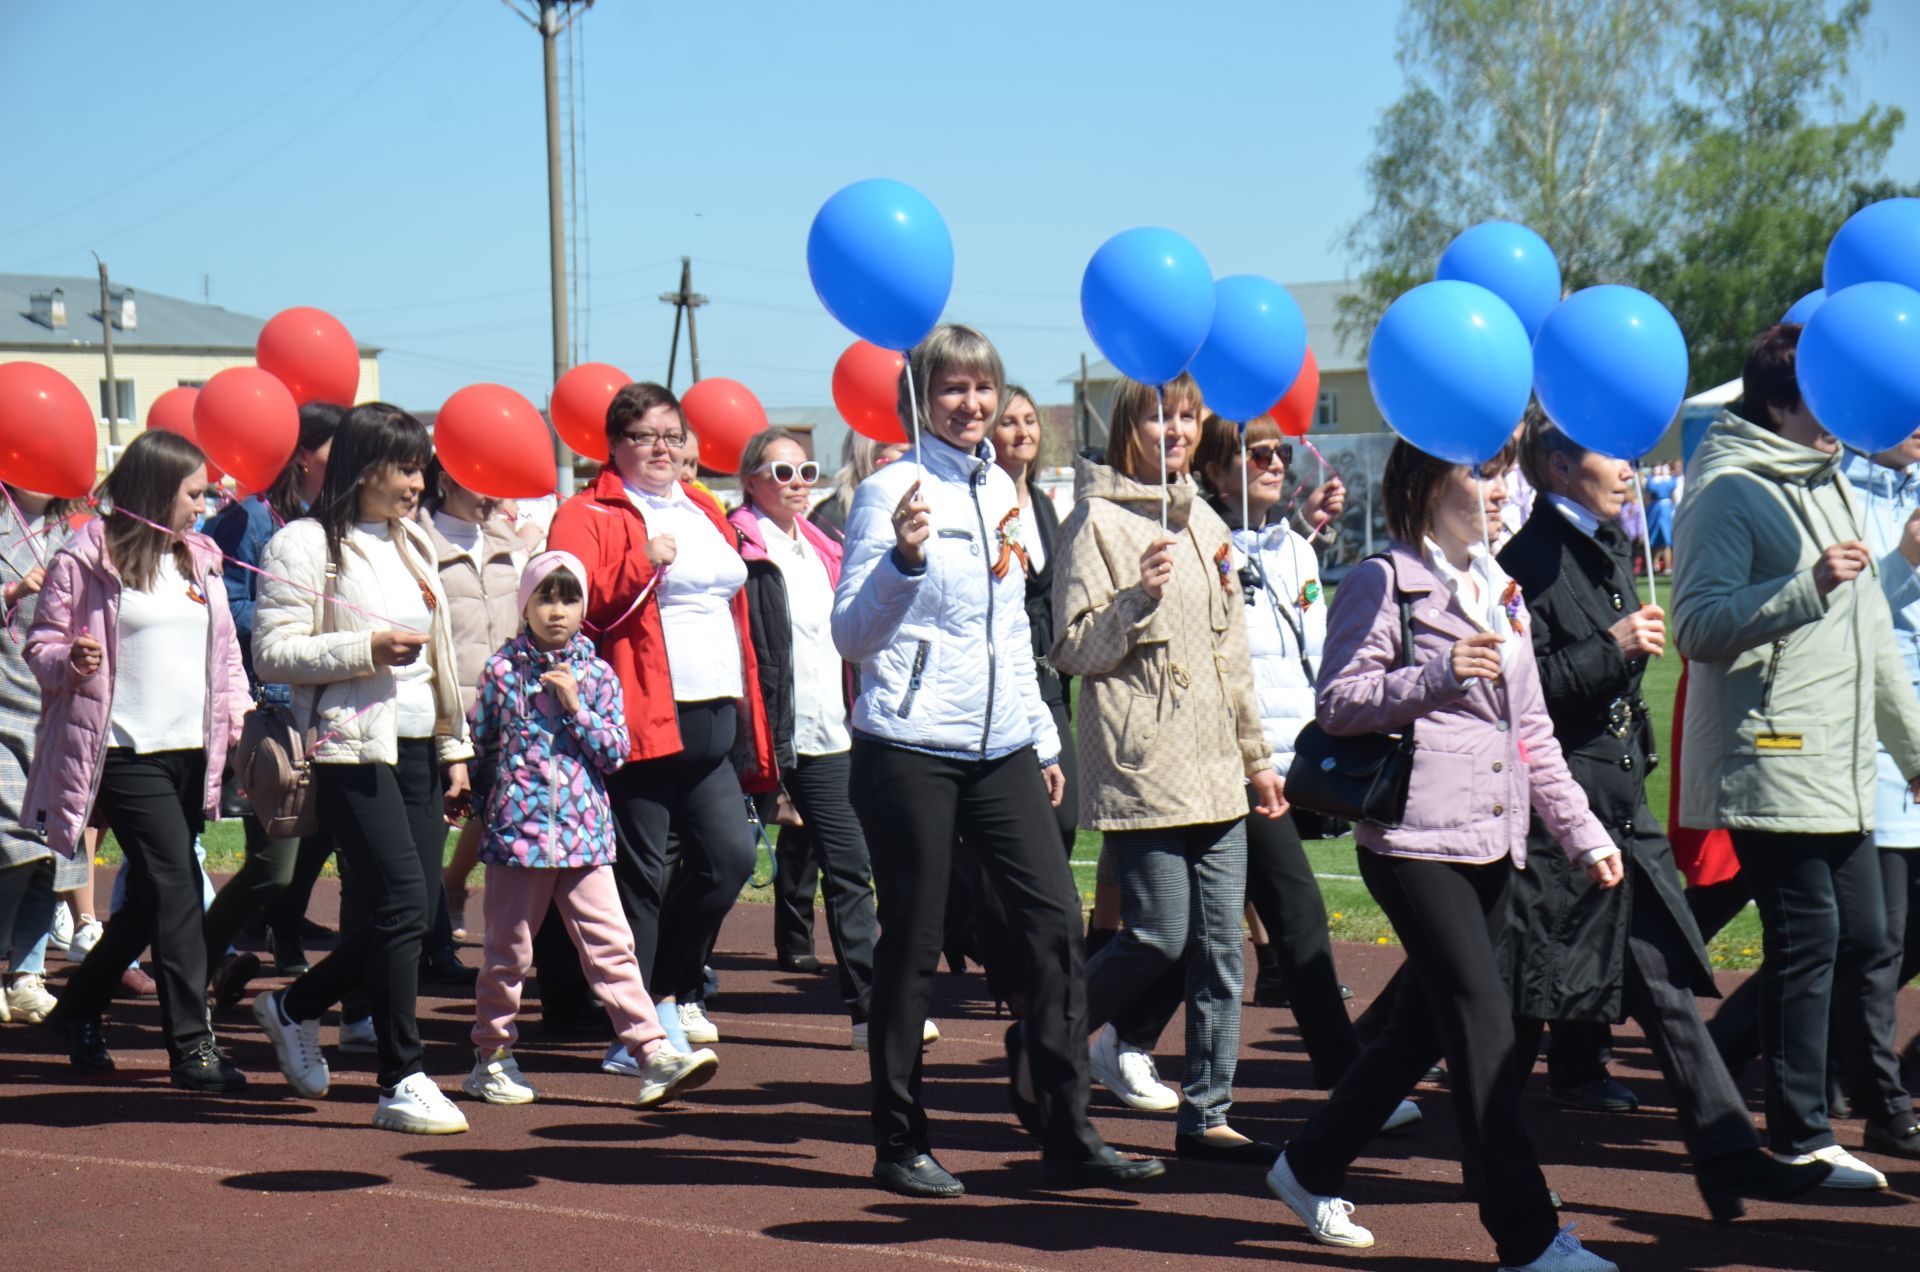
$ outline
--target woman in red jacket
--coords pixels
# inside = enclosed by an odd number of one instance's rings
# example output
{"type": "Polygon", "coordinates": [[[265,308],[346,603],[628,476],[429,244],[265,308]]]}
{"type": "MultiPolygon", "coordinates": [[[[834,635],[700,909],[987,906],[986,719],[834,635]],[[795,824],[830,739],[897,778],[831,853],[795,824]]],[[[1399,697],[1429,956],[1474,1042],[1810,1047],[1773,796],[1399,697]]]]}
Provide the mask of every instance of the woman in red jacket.
{"type": "Polygon", "coordinates": [[[677,476],[686,429],[676,397],[658,384],[635,383],[621,389],[607,411],[610,459],[591,486],[565,502],[553,520],[547,547],[575,554],[589,571],[586,628],[620,679],[631,742],[628,764],[607,781],[620,844],[614,867],[645,980],[657,1001],[678,1003],[678,1022],[661,1013],[671,1034],[677,1022],[701,1046],[718,1039],[698,1000],[706,952],[755,863],[755,840],[745,815],[743,793],[775,790],[778,778],[748,625],[744,564],[724,512],[711,495],[677,476]],[[678,829],[682,868],[671,873],[667,852],[669,826],[678,829]]]}

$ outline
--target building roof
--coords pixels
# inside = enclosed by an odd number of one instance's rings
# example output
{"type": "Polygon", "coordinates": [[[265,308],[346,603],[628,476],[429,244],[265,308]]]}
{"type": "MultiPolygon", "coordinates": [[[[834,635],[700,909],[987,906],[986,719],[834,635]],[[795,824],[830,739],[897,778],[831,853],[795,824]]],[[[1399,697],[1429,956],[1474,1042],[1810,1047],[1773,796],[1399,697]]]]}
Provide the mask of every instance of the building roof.
{"type": "MultiPolygon", "coordinates": [[[[1308,328],[1308,340],[1322,374],[1365,370],[1362,342],[1344,337],[1339,328],[1339,301],[1346,296],[1359,294],[1359,285],[1349,282],[1332,281],[1288,284],[1286,288],[1300,306],[1308,328]]],[[[1089,362],[1088,377],[1089,381],[1110,381],[1120,378],[1117,369],[1104,358],[1089,362]]],[[[1074,383],[1080,378],[1076,368],[1060,379],[1059,383],[1074,383]]]]}
{"type": "MultiPolygon", "coordinates": [[[[0,273],[0,348],[58,350],[101,346],[98,278],[0,273]],[[32,318],[30,295],[57,290],[62,290],[67,314],[66,327],[51,328],[32,318]]],[[[131,331],[116,326],[113,337],[116,350],[177,349],[251,355],[265,319],[132,287],[138,323],[131,331]]],[[[375,356],[380,348],[362,343],[358,348],[362,357],[375,356]]],[[[115,283],[116,292],[128,285],[115,283]]]]}

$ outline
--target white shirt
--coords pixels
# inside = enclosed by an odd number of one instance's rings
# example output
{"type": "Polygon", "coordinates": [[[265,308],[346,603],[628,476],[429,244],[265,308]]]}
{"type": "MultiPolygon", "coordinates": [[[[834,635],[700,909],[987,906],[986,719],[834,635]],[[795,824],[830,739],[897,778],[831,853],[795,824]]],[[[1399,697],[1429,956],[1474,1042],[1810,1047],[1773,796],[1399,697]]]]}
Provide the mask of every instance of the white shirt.
{"type": "Polygon", "coordinates": [[[743,587],[747,577],[745,564],[738,552],[677,482],[666,495],[654,495],[627,483],[626,493],[645,518],[649,538],[672,534],[676,542],[675,560],[658,576],[657,593],[675,699],[684,703],[741,697],[745,691],[738,633],[730,609],[731,598],[743,587]]]}
{"type": "Polygon", "coordinates": [[[1423,544],[1426,563],[1449,586],[1469,621],[1482,630],[1503,636],[1501,654],[1503,666],[1512,654],[1515,641],[1527,638],[1514,628],[1504,607],[1495,603],[1504,596],[1509,580],[1494,558],[1487,553],[1483,544],[1475,543],[1469,547],[1469,567],[1464,571],[1455,569],[1444,553],[1429,537],[1423,544]]]}
{"type": "MultiPolygon", "coordinates": [[[[383,600],[379,613],[397,626],[424,633],[430,631],[431,615],[418,577],[407,566],[391,537],[388,523],[359,523],[351,532],[352,541],[372,564],[383,600]]],[[[431,652],[423,648],[419,657],[409,665],[390,668],[395,684],[396,733],[401,738],[431,738],[438,720],[433,694],[431,652]]]]}
{"type": "Polygon", "coordinates": [[[148,590],[122,588],[117,624],[111,716],[111,745],[143,753],[202,749],[206,744],[210,614],[201,579],[190,585],[181,573],[172,551],[162,555],[148,590]]]}
{"type": "Polygon", "coordinates": [[[780,570],[785,583],[791,631],[795,702],[794,749],[801,756],[824,756],[848,751],[851,744],[844,693],[844,666],[832,638],[831,621],[834,593],[824,564],[803,533],[787,534],[763,514],[757,518],[769,557],[780,570]]]}
{"type": "MultiPolygon", "coordinates": [[[[1026,553],[1031,573],[1038,575],[1046,568],[1047,550],[1037,526],[1031,502],[1020,508],[1020,543],[1026,553]]],[[[1035,495],[1025,487],[1019,492],[1028,496],[1030,500],[1047,497],[1044,495],[1035,495]]]]}
{"type": "Polygon", "coordinates": [[[1600,519],[1590,510],[1576,501],[1556,493],[1549,492],[1545,498],[1577,529],[1590,539],[1596,537],[1600,519]]]}

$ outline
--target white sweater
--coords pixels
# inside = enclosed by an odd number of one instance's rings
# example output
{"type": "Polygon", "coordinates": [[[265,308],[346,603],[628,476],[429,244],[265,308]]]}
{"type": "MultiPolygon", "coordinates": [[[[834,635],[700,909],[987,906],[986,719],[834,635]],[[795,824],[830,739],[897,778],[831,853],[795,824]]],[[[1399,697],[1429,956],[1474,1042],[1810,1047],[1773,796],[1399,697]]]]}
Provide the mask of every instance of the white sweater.
{"type": "Polygon", "coordinates": [[[1302,653],[1316,675],[1325,639],[1327,606],[1313,549],[1301,535],[1282,523],[1258,531],[1236,530],[1232,532],[1235,568],[1245,567],[1252,556],[1259,571],[1247,614],[1247,638],[1263,727],[1276,770],[1284,776],[1292,760],[1295,737],[1315,715],[1315,683],[1302,663],[1302,653]]]}

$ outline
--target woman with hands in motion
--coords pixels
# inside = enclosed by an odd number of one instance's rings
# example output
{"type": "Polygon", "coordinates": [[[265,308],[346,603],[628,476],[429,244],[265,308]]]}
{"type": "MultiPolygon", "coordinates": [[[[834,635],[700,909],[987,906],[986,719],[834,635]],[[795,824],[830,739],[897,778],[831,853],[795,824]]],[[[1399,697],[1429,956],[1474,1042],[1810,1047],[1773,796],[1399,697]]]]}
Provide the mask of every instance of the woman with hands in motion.
{"type": "Polygon", "coordinates": [[[1315,718],[1334,737],[1413,729],[1416,742],[1409,792],[1400,825],[1357,824],[1360,873],[1406,949],[1387,1022],[1269,1171],[1267,1184],[1323,1244],[1370,1247],[1374,1236],[1350,1218],[1354,1207],[1340,1196],[1347,1171],[1402,1098],[1439,1057],[1447,1062],[1461,1142],[1464,1181],[1505,1267],[1527,1272],[1612,1272],[1614,1265],[1584,1249],[1570,1231],[1560,1233],[1551,1197],[1518,1112],[1523,1069],[1515,1063],[1512,1005],[1494,950],[1513,871],[1526,863],[1530,809],[1580,870],[1602,888],[1620,883],[1621,854],[1567,770],[1543,698],[1525,601],[1482,545],[1499,522],[1512,446],[1476,470],[1425,455],[1403,441],[1395,444],[1382,475],[1391,538],[1388,552],[1360,563],[1344,580],[1330,611],[1315,718]],[[1402,650],[1403,623],[1412,633],[1413,649],[1402,650]]]}
{"type": "Polygon", "coordinates": [[[1087,1120],[1086,1009],[1077,891],[1060,848],[1053,812],[1064,791],[1054,720],[1038,690],[1025,610],[1024,553],[1017,495],[988,438],[1001,407],[1002,363],[991,343],[971,328],[943,324],[910,353],[899,395],[903,422],[918,401],[920,445],[860,485],[851,512],[831,625],[841,655],[859,664],[861,690],[852,714],[851,796],[871,851],[881,927],[869,1023],[877,1181],[911,1197],[957,1197],[964,1187],[934,1159],[920,1094],[922,1036],[941,950],[953,838],[963,835],[1009,914],[1024,965],[1028,1015],[1007,1032],[1013,1102],[1023,1124],[1041,1140],[1048,1172],[1069,1184],[1123,1183],[1162,1173],[1161,1162],[1124,1158],[1102,1142],[1087,1120]]]}

